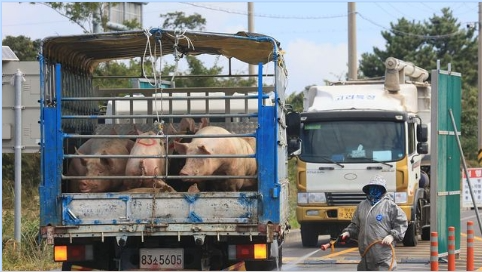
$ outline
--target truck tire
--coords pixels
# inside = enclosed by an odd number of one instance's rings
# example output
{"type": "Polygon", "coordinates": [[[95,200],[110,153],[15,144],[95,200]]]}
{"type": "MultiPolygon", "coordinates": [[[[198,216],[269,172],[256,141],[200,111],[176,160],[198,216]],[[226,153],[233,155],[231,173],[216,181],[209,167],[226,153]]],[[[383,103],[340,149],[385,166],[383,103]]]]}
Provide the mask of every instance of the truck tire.
{"type": "Polygon", "coordinates": [[[403,240],[403,245],[406,246],[416,246],[418,243],[418,239],[416,233],[416,225],[414,222],[410,222],[408,225],[408,227],[403,240]]]}
{"type": "Polygon", "coordinates": [[[430,226],[425,226],[427,227],[422,227],[421,235],[421,239],[424,241],[429,241],[431,237],[430,232],[430,226]]]}
{"type": "Polygon", "coordinates": [[[303,247],[316,247],[318,243],[318,230],[317,230],[315,225],[309,224],[301,224],[300,230],[301,238],[302,243],[303,247]]]}

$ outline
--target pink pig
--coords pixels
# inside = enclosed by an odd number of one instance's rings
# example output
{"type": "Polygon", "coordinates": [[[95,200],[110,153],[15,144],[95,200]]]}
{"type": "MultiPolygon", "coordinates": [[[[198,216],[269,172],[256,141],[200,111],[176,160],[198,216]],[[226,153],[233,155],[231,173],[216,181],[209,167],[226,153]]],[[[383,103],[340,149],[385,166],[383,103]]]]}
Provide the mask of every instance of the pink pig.
{"type": "MultiPolygon", "coordinates": [[[[67,175],[72,176],[86,176],[90,177],[97,176],[124,176],[125,168],[127,162],[127,158],[116,158],[108,157],[110,155],[129,155],[134,143],[134,142],[128,139],[110,139],[92,138],[87,141],[78,149],[76,149],[76,154],[81,155],[101,155],[107,157],[98,158],[73,158],[68,168],[67,175]]],[[[122,180],[114,179],[82,179],[78,180],[71,180],[69,186],[68,191],[76,193],[92,193],[117,191],[122,184],[122,180]]]]}
{"type": "MultiPolygon", "coordinates": [[[[257,169],[255,158],[187,158],[184,166],[180,172],[180,176],[206,176],[213,175],[252,176],[256,175],[257,169]]],[[[250,144],[246,139],[234,137],[227,137],[223,138],[193,138],[190,143],[184,143],[174,142],[174,148],[179,154],[196,155],[250,155],[254,154],[253,143],[250,144]]],[[[228,191],[237,191],[256,186],[258,180],[254,179],[245,179],[242,178],[238,179],[214,180],[209,183],[217,189],[228,191]]],[[[232,134],[223,128],[215,126],[206,126],[198,131],[195,135],[207,135],[232,134]]],[[[190,182],[203,182],[202,179],[187,178],[183,181],[190,182]]]]}
{"type": "MultiPolygon", "coordinates": [[[[133,157],[128,159],[125,171],[125,176],[161,176],[166,174],[166,158],[161,156],[166,155],[164,140],[157,138],[138,138],[135,143],[131,151],[130,155],[136,156],[143,155],[147,156],[150,155],[160,157],[152,158],[137,158],[133,157]]],[[[127,190],[134,188],[145,187],[154,187],[152,186],[161,187],[166,183],[160,179],[129,179],[125,178],[122,189],[127,190]]],[[[153,131],[144,132],[137,130],[139,135],[155,135],[153,131]]]]}

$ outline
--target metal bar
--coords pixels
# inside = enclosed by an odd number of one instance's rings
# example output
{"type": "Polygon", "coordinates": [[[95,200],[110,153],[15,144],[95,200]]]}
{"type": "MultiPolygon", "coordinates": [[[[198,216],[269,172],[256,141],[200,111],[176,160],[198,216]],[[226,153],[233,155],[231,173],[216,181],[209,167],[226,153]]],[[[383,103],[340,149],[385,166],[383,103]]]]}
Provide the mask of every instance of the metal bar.
{"type": "Polygon", "coordinates": [[[14,156],[15,173],[14,177],[15,177],[14,189],[15,195],[14,213],[15,217],[14,232],[14,238],[20,249],[21,241],[21,177],[22,163],[21,164],[22,155],[21,153],[22,147],[22,83],[23,75],[21,71],[17,70],[14,83],[15,85],[15,144],[14,148],[15,158],[14,156]]]}
{"type": "MultiPolygon", "coordinates": [[[[240,74],[222,74],[220,75],[176,75],[176,78],[200,78],[205,77],[203,78],[222,77],[256,77],[259,75],[255,74],[244,74],[246,75],[240,74]]],[[[126,79],[135,78],[139,78],[139,76],[95,76],[92,78],[97,79],[120,79],[124,78],[126,79]]],[[[160,78],[167,78],[169,79],[173,77],[171,76],[162,76],[161,74],[160,78]]],[[[265,74],[262,76],[269,76],[273,78],[274,74],[265,74]]],[[[147,78],[154,79],[154,77],[150,76],[146,76],[147,78]]]]}
{"type": "MultiPolygon", "coordinates": [[[[77,116],[69,115],[64,115],[60,118],[65,119],[118,119],[141,118],[149,118],[157,116],[155,115],[150,115],[140,114],[138,115],[75,115],[77,116]]],[[[209,118],[242,117],[257,117],[257,114],[192,114],[188,117],[195,118],[201,118],[205,117],[209,118]]],[[[174,115],[168,115],[164,114],[163,117],[182,118],[187,116],[180,114],[174,115]]]]}
{"type": "Polygon", "coordinates": [[[156,155],[158,156],[152,155],[81,155],[67,154],[69,155],[64,155],[64,158],[126,158],[124,159],[133,158],[167,158],[165,157],[172,158],[255,158],[255,154],[247,155],[227,155],[229,154],[223,155],[156,155]]]}
{"type": "Polygon", "coordinates": [[[168,176],[164,175],[150,176],[70,176],[62,175],[62,179],[77,180],[91,179],[100,180],[124,179],[130,178],[141,179],[159,179],[163,178],[184,179],[210,179],[208,180],[215,179],[256,179],[258,176],[230,176],[226,175],[220,176],[213,175],[209,176],[168,176]]]}
{"type": "MultiPolygon", "coordinates": [[[[154,96],[132,97],[127,96],[123,97],[66,97],[62,98],[62,101],[101,101],[105,100],[126,101],[131,101],[138,100],[143,101],[150,100],[154,100],[158,101],[165,100],[185,101],[186,100],[207,100],[205,99],[214,100],[241,100],[256,99],[259,97],[256,95],[249,95],[245,95],[231,96],[207,96],[209,95],[202,96],[196,95],[198,96],[191,96],[181,97],[177,96],[167,97],[154,96]]],[[[263,98],[267,98],[266,94],[263,98]]]]}
{"type": "Polygon", "coordinates": [[[109,138],[113,139],[122,138],[127,138],[131,139],[138,138],[220,138],[243,137],[254,137],[257,135],[254,133],[248,133],[246,134],[218,134],[206,135],[208,134],[202,135],[187,135],[181,134],[169,135],[165,134],[164,136],[146,135],[90,135],[68,134],[64,134],[63,138],[81,138],[85,139],[96,138],[109,138]]]}

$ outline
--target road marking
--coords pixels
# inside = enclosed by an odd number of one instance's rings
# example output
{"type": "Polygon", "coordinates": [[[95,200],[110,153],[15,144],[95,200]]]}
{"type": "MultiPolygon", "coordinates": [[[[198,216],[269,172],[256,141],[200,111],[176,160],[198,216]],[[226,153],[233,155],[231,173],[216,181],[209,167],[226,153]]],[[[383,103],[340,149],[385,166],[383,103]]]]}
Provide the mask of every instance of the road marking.
{"type": "MultiPolygon", "coordinates": [[[[474,240],[482,241],[482,237],[474,236],[474,240]]],[[[462,236],[466,237],[468,235],[465,233],[461,233],[461,237],[462,236]]]]}
{"type": "Polygon", "coordinates": [[[343,254],[355,251],[356,250],[358,250],[358,247],[355,247],[351,248],[337,252],[328,254],[328,255],[322,257],[325,258],[326,258],[338,256],[342,254],[343,254]]]}

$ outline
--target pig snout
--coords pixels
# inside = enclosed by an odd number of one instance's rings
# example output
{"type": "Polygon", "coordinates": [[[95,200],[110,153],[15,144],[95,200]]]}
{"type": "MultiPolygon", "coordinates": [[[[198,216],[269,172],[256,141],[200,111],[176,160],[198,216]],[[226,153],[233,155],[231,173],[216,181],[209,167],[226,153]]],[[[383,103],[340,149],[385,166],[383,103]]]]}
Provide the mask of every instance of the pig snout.
{"type": "Polygon", "coordinates": [[[88,193],[92,191],[92,182],[91,182],[84,180],[79,180],[78,185],[79,191],[82,193],[88,193]]]}
{"type": "MultiPolygon", "coordinates": [[[[198,175],[198,171],[194,169],[189,169],[185,167],[184,168],[183,167],[179,173],[180,176],[196,176],[198,175]]],[[[195,179],[189,178],[184,178],[183,181],[195,181],[195,179]]]]}

